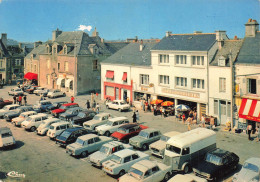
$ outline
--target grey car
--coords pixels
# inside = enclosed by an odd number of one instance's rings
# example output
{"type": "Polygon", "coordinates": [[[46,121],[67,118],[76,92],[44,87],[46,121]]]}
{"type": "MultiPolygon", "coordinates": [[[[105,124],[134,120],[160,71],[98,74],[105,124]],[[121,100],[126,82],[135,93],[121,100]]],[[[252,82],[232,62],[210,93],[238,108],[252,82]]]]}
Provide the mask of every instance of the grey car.
{"type": "Polygon", "coordinates": [[[21,106],[17,104],[11,104],[13,105],[8,105],[4,106],[1,110],[0,108],[0,118],[3,118],[5,114],[18,108],[19,107],[21,106]]]}
{"type": "Polygon", "coordinates": [[[19,107],[16,109],[12,111],[8,112],[4,114],[4,118],[6,121],[10,121],[14,118],[19,116],[21,113],[29,111],[33,111],[34,110],[32,106],[23,106],[19,107]]]}
{"type": "Polygon", "coordinates": [[[64,120],[66,120],[64,121],[68,120],[73,117],[78,115],[79,112],[83,110],[81,107],[74,107],[76,108],[72,108],[65,111],[65,113],[62,113],[59,117],[59,119],[64,120]]]}

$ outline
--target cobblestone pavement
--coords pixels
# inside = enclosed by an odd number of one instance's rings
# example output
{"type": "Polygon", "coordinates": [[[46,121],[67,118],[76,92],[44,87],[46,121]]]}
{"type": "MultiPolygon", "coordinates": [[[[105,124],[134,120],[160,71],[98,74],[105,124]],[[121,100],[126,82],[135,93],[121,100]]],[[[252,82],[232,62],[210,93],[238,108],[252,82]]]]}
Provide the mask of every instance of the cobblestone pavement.
{"type": "MultiPolygon", "coordinates": [[[[5,178],[3,174],[7,172],[14,171],[21,173],[25,173],[26,178],[18,181],[96,181],[116,181],[116,179],[106,175],[102,170],[94,168],[87,162],[87,158],[81,159],[76,159],[67,155],[64,149],[56,146],[55,142],[51,141],[46,137],[35,136],[36,133],[26,132],[21,128],[17,128],[4,120],[0,120],[0,127],[6,126],[10,127],[18,143],[18,148],[8,151],[0,151],[0,181],[2,176],[4,181],[17,181],[13,179],[5,178]]],[[[217,127],[217,147],[236,153],[240,158],[240,164],[250,157],[260,157],[260,142],[253,141],[249,141],[245,133],[238,134],[230,132],[224,131],[222,126],[217,127]]],[[[174,130],[176,131],[183,132],[187,131],[187,125],[183,124],[172,116],[164,118],[160,116],[155,116],[150,112],[144,112],[140,110],[140,120],[139,122],[150,127],[157,128],[163,133],[174,130]]],[[[95,100],[100,104],[101,108],[100,112],[109,112],[116,116],[127,116],[131,122],[132,120],[132,111],[119,113],[121,112],[113,110],[107,110],[104,105],[104,102],[95,96],[95,100]]],[[[82,107],[86,107],[85,104],[87,100],[90,100],[90,95],[83,95],[75,97],[75,101],[82,107]]],[[[8,86],[0,90],[0,97],[13,100],[11,96],[8,96],[7,91],[12,88],[8,86]]],[[[28,94],[28,104],[34,104],[39,98],[39,96],[31,95],[28,94]]],[[[55,99],[51,99],[51,101],[65,100],[70,101],[70,97],[63,97],[55,99]]],[[[231,181],[231,176],[235,173],[233,173],[225,177],[226,181],[231,181]]],[[[161,161],[161,159],[151,156],[152,160],[156,160],[161,161]]],[[[192,125],[192,129],[200,126],[197,125],[192,125]]]]}

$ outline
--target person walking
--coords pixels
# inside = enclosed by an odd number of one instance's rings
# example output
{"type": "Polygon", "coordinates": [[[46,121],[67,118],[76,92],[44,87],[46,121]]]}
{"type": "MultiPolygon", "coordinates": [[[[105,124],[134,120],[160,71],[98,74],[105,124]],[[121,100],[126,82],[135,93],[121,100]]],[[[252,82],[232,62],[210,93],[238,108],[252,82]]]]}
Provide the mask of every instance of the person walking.
{"type": "Polygon", "coordinates": [[[75,96],[71,96],[71,103],[74,103],[75,98],[73,97],[75,96]]]}
{"type": "Polygon", "coordinates": [[[96,105],[96,113],[99,114],[100,107],[98,102],[96,105]]]}
{"type": "Polygon", "coordinates": [[[96,108],[96,104],[95,99],[92,104],[92,109],[94,112],[96,108]]]}
{"type": "Polygon", "coordinates": [[[251,136],[252,126],[251,124],[248,124],[247,128],[248,140],[251,140],[251,136]]]}
{"type": "Polygon", "coordinates": [[[257,124],[256,131],[257,136],[256,139],[257,141],[255,142],[259,142],[260,136],[260,126],[258,125],[257,124]]]}
{"type": "Polygon", "coordinates": [[[136,114],[137,113],[133,112],[133,117],[132,115],[133,120],[133,124],[134,123],[138,122],[136,120],[136,114]]]}
{"type": "Polygon", "coordinates": [[[20,96],[19,94],[18,101],[20,106],[21,106],[22,98],[21,94],[20,96]]]}
{"type": "Polygon", "coordinates": [[[86,103],[85,106],[86,104],[88,111],[90,108],[90,103],[88,99],[86,103]]]}
{"type": "Polygon", "coordinates": [[[98,99],[98,95],[99,95],[97,91],[96,93],[96,99],[98,99]]]}
{"type": "Polygon", "coordinates": [[[154,110],[153,108],[154,112],[154,116],[158,115],[157,114],[157,107],[158,106],[154,105],[154,110]]]}
{"type": "Polygon", "coordinates": [[[145,111],[144,106],[144,102],[145,101],[141,100],[141,107],[143,110],[144,111],[145,111]]]}
{"type": "Polygon", "coordinates": [[[205,127],[205,117],[206,116],[202,115],[201,120],[201,124],[204,129],[205,127]]]}
{"type": "Polygon", "coordinates": [[[165,119],[165,109],[166,108],[162,107],[162,115],[165,119]]]}
{"type": "Polygon", "coordinates": [[[24,102],[25,107],[27,103],[27,96],[25,94],[23,98],[24,102]]]}
{"type": "Polygon", "coordinates": [[[16,104],[17,99],[15,95],[13,96],[14,104],[16,104]]]}
{"type": "Polygon", "coordinates": [[[136,112],[136,120],[139,121],[139,113],[137,109],[136,112]]]}

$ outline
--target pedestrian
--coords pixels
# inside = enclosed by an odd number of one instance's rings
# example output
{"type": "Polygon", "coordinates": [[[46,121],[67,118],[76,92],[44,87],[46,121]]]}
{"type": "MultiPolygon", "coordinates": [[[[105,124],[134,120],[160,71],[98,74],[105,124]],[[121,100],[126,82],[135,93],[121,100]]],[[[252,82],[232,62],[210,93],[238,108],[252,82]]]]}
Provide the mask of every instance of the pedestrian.
{"type": "Polygon", "coordinates": [[[127,104],[129,104],[129,98],[128,96],[126,100],[127,104]]]}
{"type": "Polygon", "coordinates": [[[257,124],[256,131],[257,136],[256,139],[257,141],[255,142],[259,142],[260,136],[260,126],[258,125],[257,124]]]}
{"type": "Polygon", "coordinates": [[[148,108],[148,102],[145,102],[145,112],[147,112],[148,108]]]}
{"type": "Polygon", "coordinates": [[[19,105],[21,105],[22,100],[22,96],[20,94],[18,98],[19,105]]]}
{"type": "Polygon", "coordinates": [[[90,108],[90,103],[88,99],[86,103],[85,106],[86,104],[88,111],[90,108]]]}
{"type": "Polygon", "coordinates": [[[201,124],[204,129],[205,126],[205,117],[206,116],[202,115],[201,120],[201,124]]]}
{"type": "Polygon", "coordinates": [[[142,111],[146,110],[144,108],[144,102],[145,101],[141,100],[141,108],[144,110],[142,111]]]}
{"type": "Polygon", "coordinates": [[[248,124],[247,128],[248,140],[251,140],[251,136],[252,126],[251,124],[248,124]]]}
{"type": "Polygon", "coordinates": [[[98,99],[98,95],[99,95],[97,91],[96,93],[96,99],[98,99]]]}
{"type": "Polygon", "coordinates": [[[44,100],[43,95],[41,93],[40,100],[40,101],[44,100]]]}
{"type": "Polygon", "coordinates": [[[27,103],[27,96],[25,94],[23,98],[24,102],[25,107],[27,103]]]}
{"type": "Polygon", "coordinates": [[[74,103],[75,98],[72,96],[71,97],[71,103],[74,103]]]}
{"type": "Polygon", "coordinates": [[[210,118],[210,129],[212,129],[216,126],[213,125],[215,124],[214,121],[214,117],[212,115],[210,118]]]}
{"type": "Polygon", "coordinates": [[[165,118],[165,108],[163,106],[161,110],[162,110],[162,113],[161,113],[164,118],[165,118]]]}
{"type": "Polygon", "coordinates": [[[133,117],[132,115],[133,121],[133,123],[136,123],[136,118],[137,120],[136,114],[137,113],[133,112],[133,117]]]}
{"type": "Polygon", "coordinates": [[[98,102],[96,105],[96,113],[99,114],[100,107],[98,102]]]}
{"type": "Polygon", "coordinates": [[[95,111],[96,105],[95,99],[92,104],[92,110],[95,111]]]}
{"type": "Polygon", "coordinates": [[[188,131],[192,130],[191,129],[191,124],[192,120],[188,118],[187,121],[188,121],[187,125],[188,127],[188,131]]]}
{"type": "Polygon", "coordinates": [[[13,96],[14,104],[16,104],[17,99],[15,95],[13,96]]]}
{"type": "Polygon", "coordinates": [[[158,115],[157,114],[157,108],[155,104],[154,106],[154,116],[158,115]]]}
{"type": "Polygon", "coordinates": [[[139,113],[137,109],[136,112],[136,120],[139,121],[139,113]]]}
{"type": "Polygon", "coordinates": [[[186,113],[183,113],[182,118],[183,125],[185,122],[185,117],[186,119],[185,114],[186,113]]]}

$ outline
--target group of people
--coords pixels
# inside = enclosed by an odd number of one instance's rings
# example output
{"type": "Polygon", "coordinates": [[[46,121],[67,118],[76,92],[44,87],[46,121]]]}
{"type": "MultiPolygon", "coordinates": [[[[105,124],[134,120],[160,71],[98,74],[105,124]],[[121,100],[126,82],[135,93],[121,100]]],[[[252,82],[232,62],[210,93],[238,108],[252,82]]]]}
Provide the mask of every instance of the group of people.
{"type": "Polygon", "coordinates": [[[85,104],[88,110],[90,110],[90,108],[97,113],[99,113],[100,109],[100,106],[98,102],[97,104],[95,100],[91,103],[90,104],[89,100],[87,100],[86,104],[85,104]]]}
{"type": "Polygon", "coordinates": [[[24,96],[18,95],[20,96],[13,96],[13,102],[14,104],[18,103],[20,105],[26,105],[27,103],[27,97],[25,94],[24,96]]]}
{"type": "MultiPolygon", "coordinates": [[[[250,140],[251,142],[252,138],[251,135],[253,131],[253,128],[251,124],[248,124],[247,127],[248,140],[250,140]]],[[[256,135],[256,142],[259,142],[260,136],[260,126],[258,125],[257,124],[255,133],[256,135]]]]}

